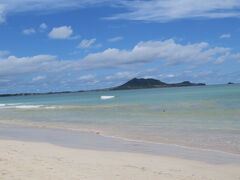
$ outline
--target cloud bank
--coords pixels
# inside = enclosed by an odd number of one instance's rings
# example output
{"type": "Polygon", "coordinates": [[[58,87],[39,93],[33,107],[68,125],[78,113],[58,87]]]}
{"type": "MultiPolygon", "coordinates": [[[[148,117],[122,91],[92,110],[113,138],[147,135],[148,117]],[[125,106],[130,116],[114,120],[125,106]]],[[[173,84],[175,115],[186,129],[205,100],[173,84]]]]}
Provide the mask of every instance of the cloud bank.
{"type": "Polygon", "coordinates": [[[239,9],[240,9],[240,0],[203,0],[199,1],[191,0],[114,0],[116,1],[110,0],[20,0],[0,0],[0,22],[4,22],[7,15],[16,13],[34,11],[60,11],[62,10],[83,8],[95,6],[112,6],[110,7],[125,9],[124,13],[112,15],[106,19],[117,19],[138,20],[160,22],[165,22],[174,20],[178,19],[195,18],[220,18],[239,17],[240,15],[239,9]]]}
{"type": "MultiPolygon", "coordinates": [[[[216,47],[210,48],[210,46],[207,42],[203,42],[192,44],[187,44],[185,45],[177,43],[173,39],[169,39],[164,41],[154,41],[140,42],[136,45],[130,50],[123,50],[112,48],[107,49],[102,52],[90,54],[81,60],[81,65],[75,65],[80,69],[84,69],[89,67],[91,63],[91,67],[102,68],[125,68],[134,67],[140,65],[144,65],[150,63],[154,61],[162,61],[165,65],[170,66],[185,64],[189,63],[190,64],[198,65],[210,62],[215,63],[219,62],[220,59],[222,59],[221,63],[227,59],[234,56],[233,55],[230,48],[216,47]]],[[[240,55],[236,55],[235,54],[236,58],[240,55]]]]}
{"type": "MultiPolygon", "coordinates": [[[[98,53],[91,53],[81,59],[75,60],[63,60],[51,55],[39,55],[31,57],[23,57],[19,58],[14,56],[2,57],[0,55],[0,75],[2,76],[22,74],[43,72],[46,73],[56,73],[66,71],[76,71],[81,72],[89,70],[109,68],[121,69],[136,68],[140,66],[146,65],[155,61],[160,61],[168,67],[180,65],[195,65],[200,66],[207,63],[213,63],[211,64],[222,63],[230,59],[237,61],[240,57],[240,53],[232,53],[230,48],[220,47],[211,47],[207,42],[203,42],[191,44],[181,44],[172,39],[161,41],[154,41],[138,42],[131,50],[110,48],[98,53]]],[[[4,51],[1,51],[3,55],[4,51]]]]}
{"type": "Polygon", "coordinates": [[[107,19],[118,19],[137,20],[150,21],[161,22],[165,22],[179,19],[200,18],[223,18],[236,17],[240,17],[240,1],[236,0],[203,0],[199,1],[191,0],[148,0],[150,1],[144,0],[135,0],[133,1],[123,1],[122,4],[125,8],[127,8],[129,12],[127,12],[110,17],[107,19]]]}
{"type": "MultiPolygon", "coordinates": [[[[236,64],[236,67],[239,66],[240,53],[233,53],[231,49],[226,47],[212,47],[208,42],[191,43],[185,44],[176,42],[173,38],[161,41],[150,41],[140,42],[130,49],[123,49],[109,48],[103,51],[95,53],[91,53],[80,59],[74,59],[70,60],[62,59],[56,56],[50,55],[39,55],[28,57],[18,57],[11,55],[6,51],[0,51],[0,84],[4,84],[4,87],[10,89],[21,85],[21,87],[27,89],[30,85],[34,88],[33,84],[39,82],[38,85],[54,90],[55,86],[63,90],[78,84],[77,81],[94,81],[90,87],[94,88],[97,82],[103,82],[98,79],[99,71],[107,69],[114,72],[121,71],[113,75],[106,74],[105,80],[102,78],[105,83],[99,84],[99,87],[110,86],[114,85],[114,81],[127,79],[138,76],[147,77],[153,77],[161,79],[170,79],[179,77],[179,80],[185,79],[189,80],[194,77],[196,80],[202,74],[197,70],[202,67],[206,68],[207,66],[217,67],[224,67],[229,61],[236,64]],[[148,69],[154,63],[160,63],[162,71],[161,72],[148,69]],[[176,66],[184,75],[175,74],[179,72],[171,73],[171,69],[176,69],[176,66]],[[193,76],[199,74],[197,78],[193,76]],[[8,83],[11,87],[6,86],[8,83]],[[140,70],[144,68],[144,72],[140,70]]],[[[220,71],[221,72],[217,72],[219,77],[224,73],[220,71]]],[[[240,72],[235,72],[235,74],[239,74],[240,72]]],[[[78,87],[75,89],[82,89],[78,87]]]]}

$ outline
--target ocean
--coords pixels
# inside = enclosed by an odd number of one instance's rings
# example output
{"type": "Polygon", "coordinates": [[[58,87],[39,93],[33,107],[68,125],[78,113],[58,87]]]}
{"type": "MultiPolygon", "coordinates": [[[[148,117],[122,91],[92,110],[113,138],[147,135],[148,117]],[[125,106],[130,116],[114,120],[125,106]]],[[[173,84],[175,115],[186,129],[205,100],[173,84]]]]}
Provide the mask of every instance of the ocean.
{"type": "Polygon", "coordinates": [[[132,90],[74,93],[45,95],[23,96],[0,97],[0,125],[4,125],[24,127],[28,127],[66,129],[92,133],[107,136],[116,137],[144,142],[171,144],[188,147],[221,151],[236,154],[240,154],[240,84],[232,85],[216,85],[192,87],[163,88],[132,90]],[[101,96],[114,96],[114,98],[108,99],[101,99],[101,96]]]}

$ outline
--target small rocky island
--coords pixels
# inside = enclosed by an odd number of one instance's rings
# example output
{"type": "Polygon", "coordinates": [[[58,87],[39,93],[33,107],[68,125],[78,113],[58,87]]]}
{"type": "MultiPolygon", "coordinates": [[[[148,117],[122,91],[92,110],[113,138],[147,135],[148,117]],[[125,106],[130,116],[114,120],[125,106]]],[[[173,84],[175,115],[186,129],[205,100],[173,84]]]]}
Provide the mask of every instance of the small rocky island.
{"type": "Polygon", "coordinates": [[[184,82],[170,84],[163,82],[162,81],[150,78],[149,79],[139,78],[141,79],[135,78],[127,82],[122,85],[118,86],[114,88],[111,89],[113,90],[117,90],[134,89],[152,88],[158,88],[171,87],[175,87],[192,86],[204,86],[207,84],[201,83],[192,83],[189,81],[182,81],[184,82]]]}
{"type": "Polygon", "coordinates": [[[39,95],[58,94],[74,93],[85,92],[101,91],[120,90],[138,89],[155,88],[176,87],[191,86],[203,86],[206,84],[202,83],[192,83],[189,81],[184,81],[180,83],[170,84],[163,82],[162,81],[150,78],[149,79],[139,78],[135,78],[119,86],[111,88],[101,89],[90,90],[70,91],[55,92],[39,93],[27,93],[9,94],[0,94],[0,97],[9,96],[20,96],[39,95]]]}

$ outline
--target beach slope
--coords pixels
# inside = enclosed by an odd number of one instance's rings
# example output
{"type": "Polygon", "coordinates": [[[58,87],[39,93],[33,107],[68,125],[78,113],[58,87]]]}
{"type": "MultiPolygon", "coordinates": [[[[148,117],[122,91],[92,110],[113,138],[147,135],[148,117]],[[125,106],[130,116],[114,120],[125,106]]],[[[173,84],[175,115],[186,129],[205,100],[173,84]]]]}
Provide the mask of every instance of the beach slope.
{"type": "Polygon", "coordinates": [[[92,180],[136,180],[157,180],[161,179],[168,180],[219,180],[240,180],[240,165],[209,164],[201,162],[168,157],[134,153],[100,151],[98,151],[66,148],[46,143],[25,142],[9,140],[0,140],[0,179],[23,180],[31,179],[38,180],[47,180],[54,179],[63,180],[68,179],[73,180],[77,179],[92,180]]]}

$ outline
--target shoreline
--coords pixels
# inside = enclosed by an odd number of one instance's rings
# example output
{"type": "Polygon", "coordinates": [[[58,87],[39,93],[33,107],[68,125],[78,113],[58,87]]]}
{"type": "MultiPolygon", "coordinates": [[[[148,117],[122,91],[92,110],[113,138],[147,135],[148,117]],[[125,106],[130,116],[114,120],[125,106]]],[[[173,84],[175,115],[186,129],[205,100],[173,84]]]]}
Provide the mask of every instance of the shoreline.
{"type": "Polygon", "coordinates": [[[4,127],[4,128],[0,126],[0,140],[12,140],[32,142],[43,142],[69,148],[81,149],[85,149],[101,151],[127,152],[134,153],[141,153],[153,155],[167,156],[172,157],[178,158],[198,161],[210,163],[215,164],[240,164],[240,157],[238,154],[234,154],[226,152],[212,150],[187,147],[182,146],[178,145],[159,143],[148,142],[132,140],[110,136],[106,136],[101,134],[85,132],[81,132],[78,130],[70,130],[53,128],[31,127],[4,127]]]}
{"type": "Polygon", "coordinates": [[[166,180],[223,180],[227,179],[232,180],[239,180],[240,176],[240,172],[239,171],[240,165],[234,165],[212,164],[190,160],[170,157],[136,153],[128,152],[99,151],[95,150],[88,150],[68,148],[41,142],[31,142],[11,140],[4,140],[0,139],[0,179],[22,180],[29,179],[46,179],[44,180],[57,179],[61,180],[66,179],[78,180],[76,179],[95,180],[103,179],[106,180],[121,180],[128,179],[151,180],[165,179],[166,180]]]}
{"type": "MultiPolygon", "coordinates": [[[[0,94],[0,97],[22,96],[27,96],[46,95],[52,95],[76,93],[93,92],[104,92],[113,91],[132,90],[144,89],[163,88],[172,88],[177,87],[175,88],[182,87],[191,87],[202,86],[206,86],[206,84],[204,83],[192,83],[189,81],[185,81],[178,83],[165,83],[158,80],[150,79],[138,79],[134,78],[123,84],[118,86],[106,88],[98,89],[80,90],[66,91],[40,92],[41,93],[33,92],[27,92],[8,94],[0,94]],[[161,84],[157,86],[155,84],[142,86],[141,85],[133,86],[121,87],[123,86],[131,81],[137,81],[147,81],[151,80],[158,81],[164,84],[161,84]]],[[[220,84],[223,85],[225,84],[220,84]]]]}
{"type": "Polygon", "coordinates": [[[188,145],[180,144],[168,142],[160,142],[148,140],[141,139],[137,139],[126,136],[113,135],[108,133],[101,129],[96,129],[84,127],[82,128],[74,128],[71,126],[66,126],[66,124],[59,125],[53,124],[40,124],[42,123],[37,124],[36,122],[31,122],[23,121],[19,123],[14,122],[11,120],[13,122],[8,121],[8,123],[4,122],[0,122],[0,127],[1,129],[1,125],[6,126],[20,128],[36,128],[53,130],[72,131],[82,133],[87,133],[95,135],[95,134],[103,137],[117,139],[125,141],[127,141],[135,143],[154,144],[166,146],[175,146],[178,148],[182,148],[191,150],[206,151],[220,153],[224,153],[230,155],[239,156],[240,158],[240,152],[233,152],[216,149],[206,148],[198,146],[199,147],[188,145]],[[28,123],[30,124],[25,124],[28,123]]]}

